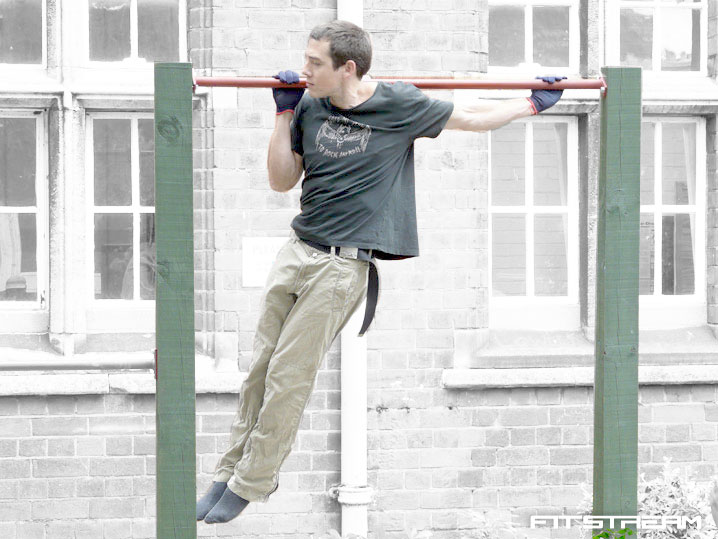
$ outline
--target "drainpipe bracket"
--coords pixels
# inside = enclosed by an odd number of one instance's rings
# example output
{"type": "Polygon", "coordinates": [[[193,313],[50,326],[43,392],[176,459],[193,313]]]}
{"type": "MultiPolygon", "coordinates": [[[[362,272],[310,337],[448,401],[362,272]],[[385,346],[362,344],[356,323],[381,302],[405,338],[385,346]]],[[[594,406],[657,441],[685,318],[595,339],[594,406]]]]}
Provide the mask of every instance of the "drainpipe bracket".
{"type": "Polygon", "coordinates": [[[336,490],[338,502],[343,505],[367,505],[371,504],[373,500],[374,490],[368,486],[354,487],[340,486],[332,490],[336,490]]]}

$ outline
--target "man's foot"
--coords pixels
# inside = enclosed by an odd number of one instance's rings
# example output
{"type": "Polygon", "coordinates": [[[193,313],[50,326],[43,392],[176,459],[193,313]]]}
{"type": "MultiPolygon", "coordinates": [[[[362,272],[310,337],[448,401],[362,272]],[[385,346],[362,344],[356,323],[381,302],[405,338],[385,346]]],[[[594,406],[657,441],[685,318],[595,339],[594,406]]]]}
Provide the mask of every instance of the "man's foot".
{"type": "Polygon", "coordinates": [[[245,509],[249,502],[236,494],[227,488],[220,499],[203,520],[207,523],[225,523],[235,518],[245,509]]]}
{"type": "Polygon", "coordinates": [[[197,521],[202,521],[210,511],[218,502],[227,488],[227,482],[213,482],[213,483],[207,492],[197,503],[197,507],[196,511],[197,521]]]}

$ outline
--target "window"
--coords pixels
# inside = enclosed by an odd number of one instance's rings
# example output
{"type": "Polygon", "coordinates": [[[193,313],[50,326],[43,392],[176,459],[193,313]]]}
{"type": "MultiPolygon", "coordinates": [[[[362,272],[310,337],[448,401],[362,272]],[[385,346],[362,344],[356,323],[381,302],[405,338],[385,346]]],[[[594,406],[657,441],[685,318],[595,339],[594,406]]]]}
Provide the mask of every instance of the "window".
{"type": "Polygon", "coordinates": [[[182,48],[179,4],[178,0],[88,0],[88,57],[90,61],[115,62],[127,59],[134,60],[143,59],[148,62],[163,61],[179,61],[182,48]]]}
{"type": "Polygon", "coordinates": [[[537,329],[574,329],[579,327],[578,290],[578,203],[577,124],[575,119],[547,116],[510,124],[490,133],[490,294],[491,298],[490,327],[529,327],[537,329]]]}
{"type": "Polygon", "coordinates": [[[131,300],[153,300],[155,293],[154,215],[154,128],[152,119],[143,117],[123,118],[117,116],[93,115],[88,126],[88,137],[91,141],[91,164],[87,164],[92,176],[92,222],[94,242],[93,255],[93,298],[100,300],[110,299],[131,300]]]}
{"type": "Polygon", "coordinates": [[[706,74],[707,20],[707,1],[655,0],[610,0],[608,32],[616,32],[607,38],[607,50],[609,61],[622,65],[639,66],[645,70],[657,72],[690,71],[706,74]]]}
{"type": "Polygon", "coordinates": [[[44,0],[0,0],[0,64],[17,64],[22,65],[45,64],[45,4],[44,0]]]}
{"type": "Polygon", "coordinates": [[[578,14],[578,2],[574,0],[557,0],[545,1],[527,0],[523,1],[509,0],[491,0],[489,7],[489,64],[493,71],[505,68],[515,71],[516,67],[532,71],[537,67],[561,68],[566,71],[577,72],[579,55],[578,14]]]}
{"type": "Polygon", "coordinates": [[[39,309],[45,307],[47,283],[47,238],[45,182],[44,116],[29,112],[0,112],[0,304],[2,309],[12,308],[39,309]]]}
{"type": "Polygon", "coordinates": [[[87,292],[91,299],[92,313],[106,308],[125,309],[131,326],[139,312],[152,312],[155,294],[154,193],[154,128],[152,116],[145,113],[94,113],[89,115],[87,125],[87,154],[86,159],[88,215],[88,237],[94,240],[87,243],[90,277],[87,281],[87,292]]]}
{"type": "Polygon", "coordinates": [[[154,330],[155,259],[154,250],[154,185],[152,107],[153,61],[187,61],[187,0],[0,0],[0,94],[7,111],[0,110],[0,219],[0,333],[45,333],[72,337],[96,333],[148,333],[154,330]],[[75,113],[57,114],[57,96],[75,113]],[[56,228],[50,235],[49,223],[56,228]]]}
{"type": "MultiPolygon", "coordinates": [[[[100,76],[106,85],[118,88],[129,87],[133,91],[152,92],[153,76],[153,63],[159,61],[187,61],[187,39],[186,0],[87,0],[63,3],[63,17],[67,20],[77,21],[79,28],[68,40],[69,44],[65,53],[68,77],[78,85],[95,87],[100,76]]],[[[69,32],[75,30],[65,25],[64,29],[69,32]]]]}
{"type": "Polygon", "coordinates": [[[702,325],[706,323],[705,304],[705,168],[705,125],[702,119],[690,118],[664,118],[645,118],[642,127],[641,154],[641,233],[640,240],[639,289],[641,304],[641,322],[643,327],[674,327],[682,325],[702,325]]]}

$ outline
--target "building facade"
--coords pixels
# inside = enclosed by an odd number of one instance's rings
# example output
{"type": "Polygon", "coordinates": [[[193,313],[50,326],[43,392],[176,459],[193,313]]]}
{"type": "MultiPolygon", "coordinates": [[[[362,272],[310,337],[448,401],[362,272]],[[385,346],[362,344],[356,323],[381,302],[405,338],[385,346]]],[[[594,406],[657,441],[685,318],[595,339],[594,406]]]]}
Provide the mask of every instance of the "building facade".
{"type": "MultiPolygon", "coordinates": [[[[532,77],[546,73],[598,78],[603,65],[637,65],[643,68],[641,179],[639,472],[655,477],[668,456],[700,484],[715,476],[718,459],[718,340],[718,189],[716,163],[718,16],[716,1],[626,0],[363,0],[346,4],[331,0],[0,0],[0,359],[36,366],[35,370],[2,370],[0,383],[0,535],[9,539],[155,538],[154,375],[148,367],[154,345],[154,267],[153,61],[191,61],[196,76],[268,76],[281,69],[301,69],[308,30],[345,12],[359,15],[375,46],[371,76],[532,77]],[[93,362],[101,369],[54,369],[52,363],[93,362]]],[[[575,90],[547,112],[490,133],[449,132],[416,142],[417,202],[421,257],[381,264],[382,288],[377,317],[364,342],[337,339],[320,371],[293,450],[282,469],[279,490],[267,504],[254,504],[240,518],[225,526],[198,525],[201,537],[319,538],[341,528],[341,432],[362,427],[341,423],[341,374],[351,341],[367,366],[367,519],[371,539],[404,538],[414,529],[438,539],[482,537],[483,519],[516,525],[528,537],[575,537],[572,530],[528,530],[530,514],[574,514],[592,477],[593,347],[595,308],[599,92],[575,90]]],[[[270,90],[218,88],[194,93],[194,138],[198,489],[205,490],[218,457],[226,447],[243,373],[248,370],[265,273],[299,206],[299,186],[286,194],[271,191],[266,177],[266,148],[275,120],[270,90]]],[[[529,94],[521,91],[436,91],[431,96],[461,104],[529,94]]]]}

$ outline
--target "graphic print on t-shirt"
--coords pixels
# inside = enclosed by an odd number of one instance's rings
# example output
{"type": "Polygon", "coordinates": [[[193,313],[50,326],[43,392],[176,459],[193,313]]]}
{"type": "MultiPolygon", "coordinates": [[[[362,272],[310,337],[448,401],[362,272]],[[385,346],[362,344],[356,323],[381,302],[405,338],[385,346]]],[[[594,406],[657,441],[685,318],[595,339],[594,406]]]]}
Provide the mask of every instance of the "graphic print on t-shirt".
{"type": "Polygon", "coordinates": [[[316,149],[326,157],[340,158],[365,152],[371,134],[371,127],[348,119],[342,116],[332,115],[320,127],[315,140],[316,149]]]}

